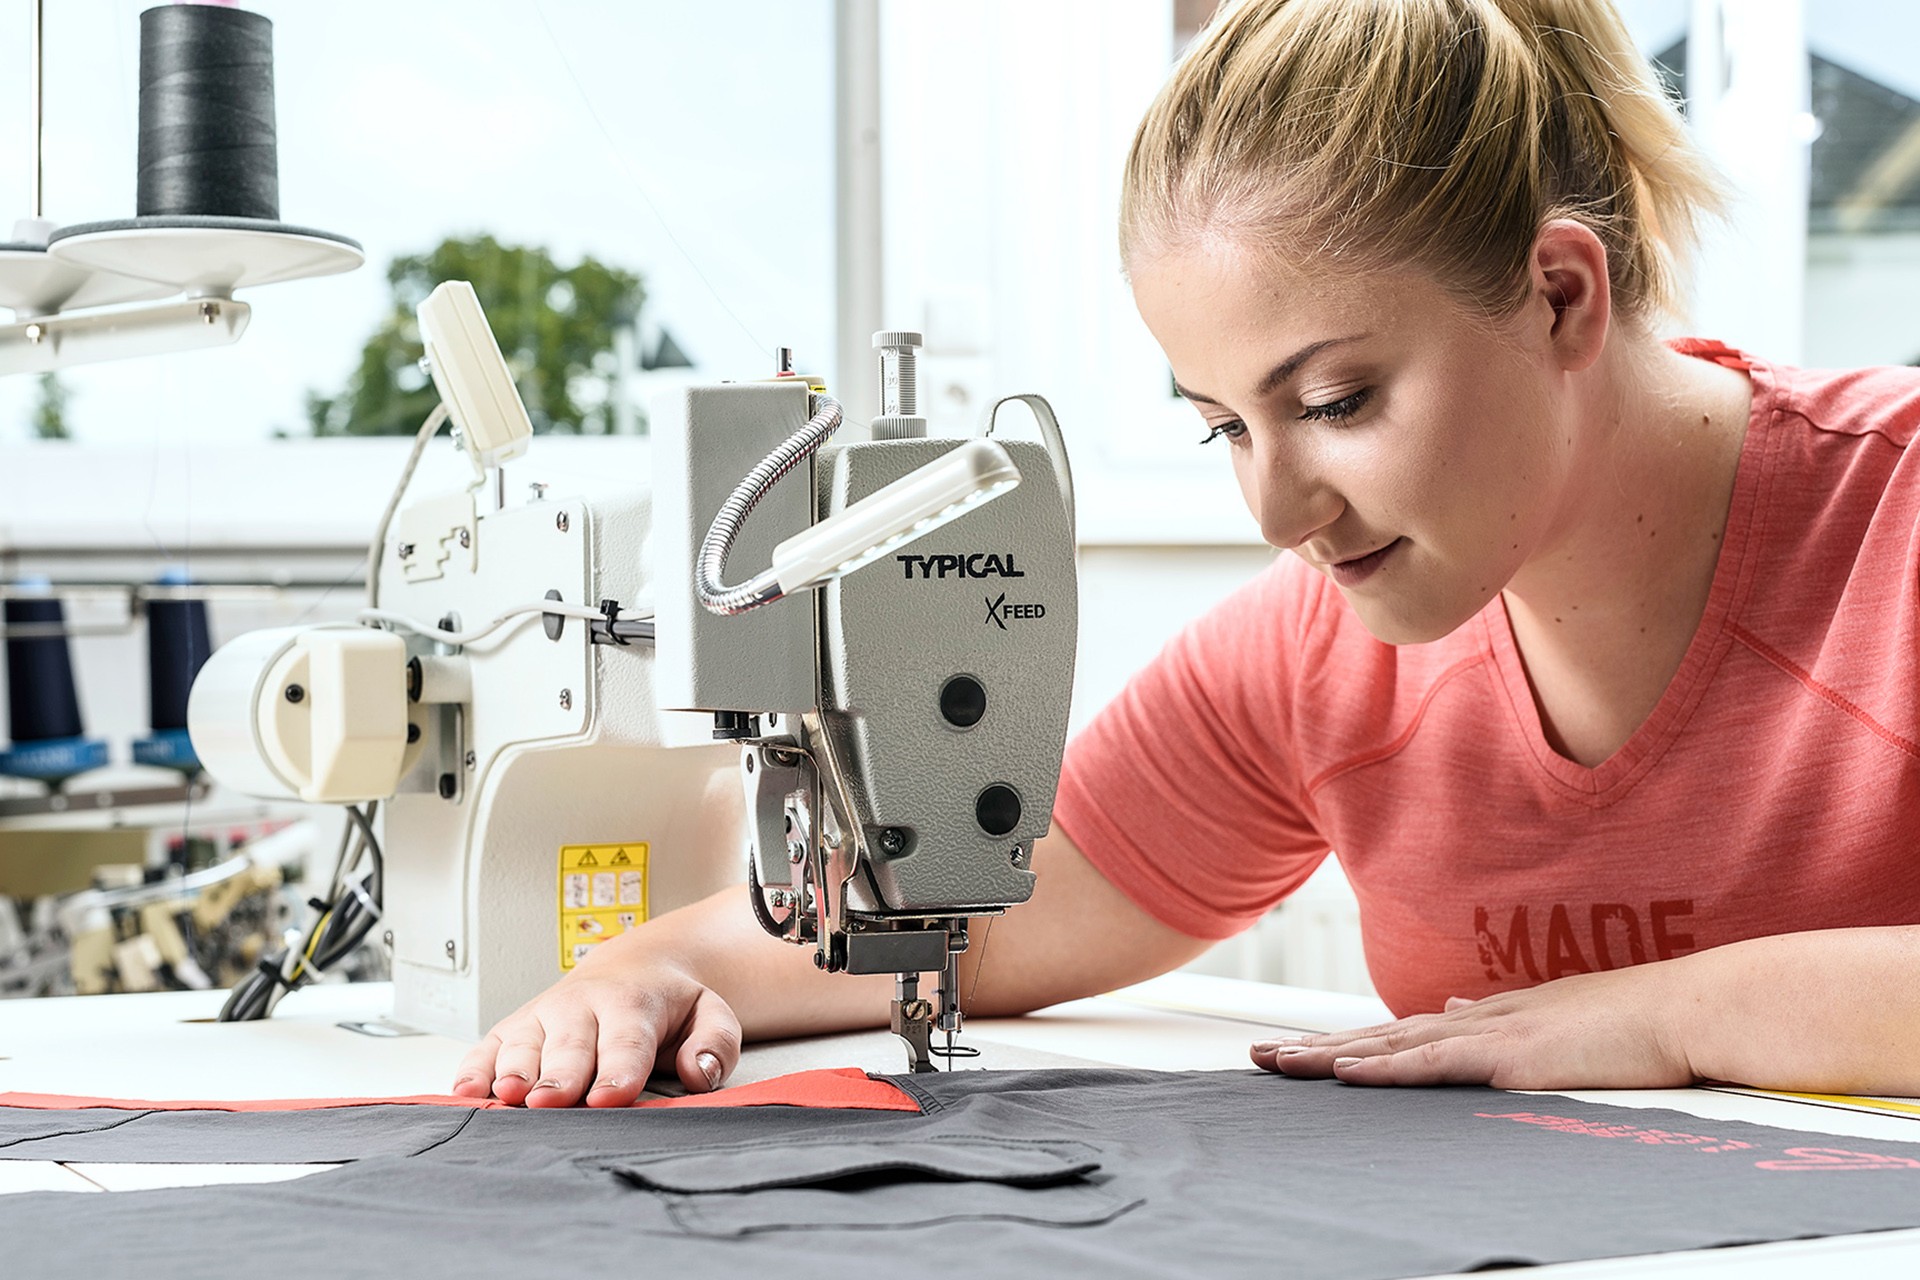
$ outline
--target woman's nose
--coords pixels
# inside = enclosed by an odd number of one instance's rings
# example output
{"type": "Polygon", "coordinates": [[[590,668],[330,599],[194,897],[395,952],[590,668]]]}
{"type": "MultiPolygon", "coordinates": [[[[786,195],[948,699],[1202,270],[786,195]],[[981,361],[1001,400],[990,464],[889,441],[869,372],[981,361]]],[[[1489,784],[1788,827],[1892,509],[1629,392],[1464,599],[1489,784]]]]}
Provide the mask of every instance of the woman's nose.
{"type": "Polygon", "coordinates": [[[1259,522],[1265,542],[1284,550],[1295,548],[1339,517],[1344,505],[1338,494],[1304,464],[1304,460],[1284,449],[1262,448],[1256,443],[1249,461],[1251,475],[1242,475],[1242,489],[1253,514],[1259,522]]]}

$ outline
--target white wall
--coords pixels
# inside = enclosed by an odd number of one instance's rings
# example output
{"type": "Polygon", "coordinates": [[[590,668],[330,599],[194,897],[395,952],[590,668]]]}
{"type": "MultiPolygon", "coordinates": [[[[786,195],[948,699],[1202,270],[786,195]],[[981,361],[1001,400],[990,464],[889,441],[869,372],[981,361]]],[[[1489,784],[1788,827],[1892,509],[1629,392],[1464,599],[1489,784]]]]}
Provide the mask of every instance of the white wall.
{"type": "Polygon", "coordinates": [[[1920,286],[1920,232],[1869,235],[1820,234],[1809,237],[1807,252],[1805,363],[1808,368],[1920,363],[1920,314],[1912,302],[1920,286]]]}

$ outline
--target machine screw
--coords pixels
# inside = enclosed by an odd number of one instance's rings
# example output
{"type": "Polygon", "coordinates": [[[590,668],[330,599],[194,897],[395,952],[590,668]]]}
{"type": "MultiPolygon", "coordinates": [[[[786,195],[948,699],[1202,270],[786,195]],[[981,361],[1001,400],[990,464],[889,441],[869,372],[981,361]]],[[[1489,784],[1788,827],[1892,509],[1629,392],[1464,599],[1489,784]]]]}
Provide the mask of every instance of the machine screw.
{"type": "Polygon", "coordinates": [[[467,751],[464,756],[464,767],[470,771],[475,768],[477,761],[475,752],[471,751],[467,751]]]}
{"type": "Polygon", "coordinates": [[[570,710],[572,706],[572,695],[570,689],[561,689],[559,696],[559,705],[562,710],[570,710]]]}
{"type": "Polygon", "coordinates": [[[42,341],[45,334],[44,326],[37,323],[28,324],[25,330],[25,335],[30,344],[37,345],[42,341]]]}
{"type": "Polygon", "coordinates": [[[570,525],[570,520],[567,512],[563,511],[557,514],[555,522],[556,529],[560,532],[565,533],[569,531],[570,525]]]}
{"type": "Polygon", "coordinates": [[[385,930],[382,935],[382,939],[383,945],[390,949],[393,945],[394,937],[392,930],[385,930]]]}
{"type": "Polygon", "coordinates": [[[450,939],[445,942],[444,947],[445,954],[449,959],[453,959],[456,955],[457,951],[456,942],[450,939]]]}
{"type": "Polygon", "coordinates": [[[529,501],[536,502],[544,500],[546,492],[549,486],[546,482],[536,482],[529,483],[529,501]]]}
{"type": "Polygon", "coordinates": [[[210,301],[203,301],[198,312],[206,324],[211,325],[215,323],[219,315],[220,311],[218,304],[210,301]]]}
{"type": "Polygon", "coordinates": [[[458,539],[460,546],[464,549],[469,548],[471,544],[471,532],[467,529],[463,528],[458,531],[458,539]]]}
{"type": "Polygon", "coordinates": [[[1025,850],[1020,846],[1016,845],[1010,851],[1009,857],[1011,865],[1018,867],[1023,865],[1025,860],[1025,850]]]}
{"type": "Polygon", "coordinates": [[[790,890],[782,889],[777,889],[770,892],[768,896],[769,906],[773,909],[793,909],[799,905],[799,895],[790,890]]]}
{"type": "Polygon", "coordinates": [[[881,851],[888,856],[899,856],[906,847],[906,836],[899,828],[889,827],[883,829],[879,834],[878,841],[881,851]]]}
{"type": "Polygon", "coordinates": [[[797,866],[804,861],[806,852],[804,844],[798,841],[791,841],[788,845],[788,855],[790,864],[797,866]]]}
{"type": "Polygon", "coordinates": [[[289,703],[298,704],[304,700],[305,694],[303,687],[297,684],[292,684],[286,688],[284,696],[289,703]]]}
{"type": "Polygon", "coordinates": [[[396,549],[399,557],[404,560],[411,558],[415,550],[415,545],[411,543],[403,542],[398,544],[396,549]]]}

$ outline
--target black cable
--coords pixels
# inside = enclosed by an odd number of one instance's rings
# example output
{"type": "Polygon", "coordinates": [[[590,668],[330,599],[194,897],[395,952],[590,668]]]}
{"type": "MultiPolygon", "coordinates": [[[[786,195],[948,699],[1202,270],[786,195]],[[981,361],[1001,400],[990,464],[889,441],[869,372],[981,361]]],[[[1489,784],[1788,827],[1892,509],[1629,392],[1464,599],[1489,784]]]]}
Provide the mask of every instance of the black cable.
{"type": "Polygon", "coordinates": [[[589,634],[591,642],[597,644],[614,644],[624,646],[634,641],[652,644],[656,637],[656,625],[653,618],[639,619],[622,619],[609,623],[602,618],[589,622],[589,634]]]}
{"type": "Polygon", "coordinates": [[[256,1021],[271,1015],[277,990],[295,991],[356,951],[380,916],[384,889],[384,854],[372,825],[375,801],[364,809],[347,805],[351,831],[357,829],[358,840],[345,840],[330,885],[330,899],[311,901],[317,917],[304,933],[297,954],[285,947],[261,957],[254,971],[236,985],[217,1017],[219,1021],[256,1021]],[[346,881],[346,869],[358,862],[362,853],[370,854],[371,868],[356,884],[346,881]],[[289,955],[295,956],[289,972],[289,955]]]}

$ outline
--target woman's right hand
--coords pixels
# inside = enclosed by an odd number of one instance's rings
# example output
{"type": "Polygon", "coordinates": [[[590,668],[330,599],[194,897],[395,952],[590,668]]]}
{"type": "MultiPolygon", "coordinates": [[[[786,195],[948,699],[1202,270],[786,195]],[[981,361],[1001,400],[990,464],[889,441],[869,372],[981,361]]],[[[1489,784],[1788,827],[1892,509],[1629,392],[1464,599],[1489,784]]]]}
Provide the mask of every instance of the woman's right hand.
{"type": "Polygon", "coordinates": [[[680,965],[618,942],[631,938],[635,943],[644,929],[595,949],[567,976],[498,1023],[460,1063],[453,1093],[532,1107],[566,1107],[584,1100],[592,1107],[625,1107],[636,1101],[654,1070],[668,1061],[689,1093],[714,1091],[738,1064],[742,1035],[740,1023],[729,1004],[680,965]]]}
{"type": "MultiPolygon", "coordinates": [[[[886,1026],[892,975],[827,974],[816,967],[813,949],[788,945],[763,933],[745,904],[746,885],[735,885],[596,945],[572,972],[499,1023],[461,1063],[454,1093],[538,1107],[631,1105],[654,1069],[670,1063],[689,1093],[707,1093],[737,1068],[744,1026],[757,1040],[886,1026]]],[[[1057,829],[1035,844],[1031,863],[1038,878],[1032,901],[1016,908],[989,934],[986,921],[975,922],[979,942],[964,960],[961,980],[971,1014],[1002,1017],[1144,980],[1194,958],[1209,945],[1158,921],[1112,886],[1057,829]]]]}

